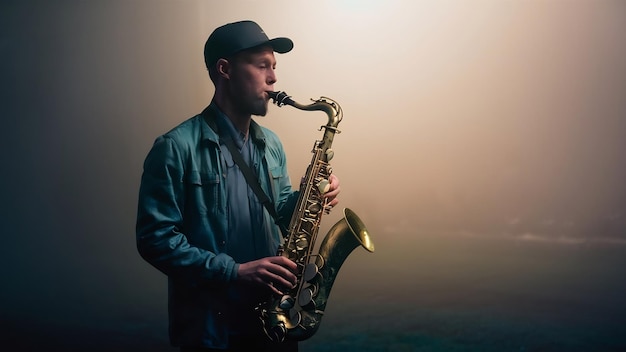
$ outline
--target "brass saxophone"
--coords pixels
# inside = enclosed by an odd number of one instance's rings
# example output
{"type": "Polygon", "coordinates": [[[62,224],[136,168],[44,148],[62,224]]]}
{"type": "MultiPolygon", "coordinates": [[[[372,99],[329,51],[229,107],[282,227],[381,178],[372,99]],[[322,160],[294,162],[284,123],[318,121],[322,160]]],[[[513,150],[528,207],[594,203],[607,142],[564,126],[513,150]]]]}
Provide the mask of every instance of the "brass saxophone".
{"type": "Polygon", "coordinates": [[[310,337],[318,330],[334,280],[343,262],[352,251],[360,245],[370,252],[374,252],[374,245],[364,224],[354,212],[349,209],[344,209],[344,217],[331,228],[319,247],[317,255],[312,254],[322,216],[329,209],[323,196],[329,189],[330,185],[328,179],[332,171],[329,162],[333,156],[332,143],[335,134],[340,132],[337,127],[342,118],[342,110],[338,103],[327,97],[322,97],[305,106],[296,102],[284,92],[267,92],[277,106],[290,105],[300,110],[313,111],[324,111],[328,116],[328,123],[319,129],[324,129],[323,138],[315,142],[312,153],[313,157],[301,184],[299,198],[290,222],[284,242],[279,248],[277,255],[281,255],[295,262],[298,266],[296,287],[287,291],[281,296],[273,296],[259,307],[263,328],[270,340],[277,342],[288,340],[304,340],[310,337]]]}

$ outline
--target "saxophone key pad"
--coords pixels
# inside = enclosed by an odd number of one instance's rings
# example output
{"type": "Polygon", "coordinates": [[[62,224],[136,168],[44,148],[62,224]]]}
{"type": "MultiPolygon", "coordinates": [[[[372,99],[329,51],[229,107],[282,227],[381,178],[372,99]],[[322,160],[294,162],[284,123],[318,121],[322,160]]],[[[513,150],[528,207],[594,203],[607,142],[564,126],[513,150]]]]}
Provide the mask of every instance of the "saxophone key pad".
{"type": "Polygon", "coordinates": [[[308,210],[310,213],[315,214],[319,213],[321,211],[322,207],[318,202],[316,202],[309,205],[308,210]]]}
{"type": "Polygon", "coordinates": [[[302,319],[302,317],[301,313],[298,309],[294,308],[292,308],[289,312],[289,322],[291,326],[295,326],[299,325],[302,319]]]}
{"type": "Polygon", "coordinates": [[[326,160],[329,161],[334,157],[334,151],[330,148],[328,148],[325,153],[326,155],[326,160]]]}
{"type": "Polygon", "coordinates": [[[295,303],[295,299],[292,297],[288,295],[284,295],[281,299],[281,301],[279,305],[280,308],[284,310],[289,310],[294,307],[295,303]]]}
{"type": "Polygon", "coordinates": [[[313,297],[313,290],[310,288],[306,288],[299,292],[300,293],[298,297],[298,303],[301,307],[305,307],[309,305],[310,304],[314,304],[313,297]]]}
{"type": "Polygon", "coordinates": [[[327,193],[330,189],[330,183],[328,180],[324,179],[318,183],[318,190],[323,194],[327,193]]]}
{"type": "Polygon", "coordinates": [[[318,274],[319,270],[319,269],[316,264],[312,263],[308,263],[305,268],[305,269],[303,277],[304,281],[311,281],[318,274]]]}
{"type": "Polygon", "coordinates": [[[309,243],[307,239],[305,238],[301,238],[296,241],[296,246],[297,250],[301,250],[300,251],[308,247],[308,243],[309,243]]]}

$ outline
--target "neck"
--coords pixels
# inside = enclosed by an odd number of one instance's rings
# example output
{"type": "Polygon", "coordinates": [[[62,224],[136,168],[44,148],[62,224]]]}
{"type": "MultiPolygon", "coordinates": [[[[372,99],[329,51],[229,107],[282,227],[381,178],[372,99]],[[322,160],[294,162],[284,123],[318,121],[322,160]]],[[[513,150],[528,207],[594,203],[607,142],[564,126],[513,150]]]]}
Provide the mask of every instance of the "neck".
{"type": "Polygon", "coordinates": [[[246,136],[248,135],[250,124],[252,119],[250,114],[241,113],[241,112],[237,110],[231,100],[225,99],[223,95],[215,93],[213,100],[222,112],[226,115],[236,128],[246,136]]]}

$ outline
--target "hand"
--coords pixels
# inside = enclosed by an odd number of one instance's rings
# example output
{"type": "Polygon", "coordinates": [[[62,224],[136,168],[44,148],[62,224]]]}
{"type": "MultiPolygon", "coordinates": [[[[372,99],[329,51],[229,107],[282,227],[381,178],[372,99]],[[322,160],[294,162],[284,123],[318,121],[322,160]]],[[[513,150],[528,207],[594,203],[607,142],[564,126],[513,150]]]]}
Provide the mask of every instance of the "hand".
{"type": "Polygon", "coordinates": [[[287,258],[280,256],[262,258],[258,260],[240,264],[238,272],[238,279],[243,281],[265,286],[278,295],[282,295],[281,290],[287,289],[295,287],[298,278],[293,274],[297,269],[297,265],[287,258]]]}
{"type": "Polygon", "coordinates": [[[338,204],[339,200],[335,197],[340,193],[340,183],[338,177],[333,174],[331,174],[328,179],[330,183],[330,188],[328,192],[324,194],[324,196],[327,200],[327,205],[331,208],[338,204]]]}

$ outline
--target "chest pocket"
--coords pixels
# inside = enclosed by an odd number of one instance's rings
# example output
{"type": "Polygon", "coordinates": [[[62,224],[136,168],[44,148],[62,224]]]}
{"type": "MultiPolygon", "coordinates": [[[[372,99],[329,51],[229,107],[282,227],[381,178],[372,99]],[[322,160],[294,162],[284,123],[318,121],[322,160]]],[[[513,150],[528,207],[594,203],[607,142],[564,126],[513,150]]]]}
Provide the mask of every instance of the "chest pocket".
{"type": "Polygon", "coordinates": [[[211,213],[215,212],[220,202],[219,195],[220,178],[218,174],[213,172],[205,173],[206,172],[190,171],[185,179],[186,187],[186,209],[196,209],[201,213],[211,213]]]}
{"type": "Polygon", "coordinates": [[[268,168],[271,179],[273,196],[274,200],[279,200],[280,194],[283,189],[286,185],[285,182],[287,181],[286,176],[287,176],[283,171],[282,167],[278,166],[268,168]]]}
{"type": "Polygon", "coordinates": [[[271,150],[267,150],[265,155],[271,183],[274,201],[279,201],[282,190],[286,187],[290,188],[290,186],[287,173],[281,163],[278,153],[271,150]]]}

